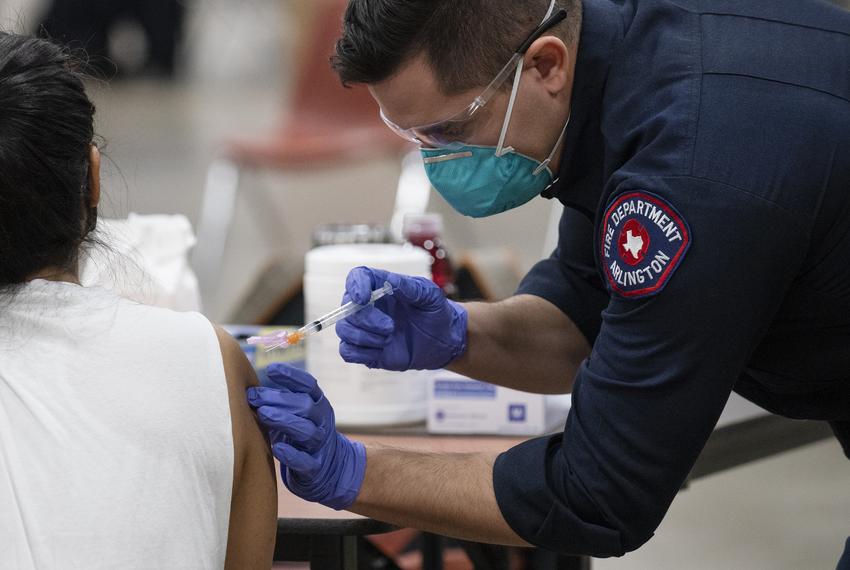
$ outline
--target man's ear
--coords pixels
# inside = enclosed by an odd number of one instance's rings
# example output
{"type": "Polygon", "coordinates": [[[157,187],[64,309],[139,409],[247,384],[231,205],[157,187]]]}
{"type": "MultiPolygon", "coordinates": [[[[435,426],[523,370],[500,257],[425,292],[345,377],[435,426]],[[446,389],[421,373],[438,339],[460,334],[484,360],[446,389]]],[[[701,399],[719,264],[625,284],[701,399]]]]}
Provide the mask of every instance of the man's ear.
{"type": "Polygon", "coordinates": [[[525,57],[526,63],[526,68],[533,68],[539,78],[551,95],[557,95],[569,86],[570,50],[562,40],[554,36],[543,36],[534,42],[528,50],[525,57]]]}
{"type": "Polygon", "coordinates": [[[101,154],[96,145],[92,144],[90,148],[89,173],[89,191],[90,189],[89,204],[89,208],[97,208],[100,200],[101,190],[101,179],[100,175],[101,161],[101,154]]]}

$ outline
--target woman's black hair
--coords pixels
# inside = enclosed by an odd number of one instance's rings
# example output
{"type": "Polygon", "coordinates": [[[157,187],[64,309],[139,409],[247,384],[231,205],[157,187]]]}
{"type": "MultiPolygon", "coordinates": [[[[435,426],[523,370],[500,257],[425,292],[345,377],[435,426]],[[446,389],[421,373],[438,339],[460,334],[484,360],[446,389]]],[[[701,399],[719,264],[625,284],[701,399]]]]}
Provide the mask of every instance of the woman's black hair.
{"type": "Polygon", "coordinates": [[[94,134],[95,107],[86,94],[80,62],[66,50],[46,40],[0,32],[0,287],[22,283],[35,274],[48,268],[75,272],[81,247],[95,228],[97,216],[96,209],[90,207],[89,163],[94,134]]]}

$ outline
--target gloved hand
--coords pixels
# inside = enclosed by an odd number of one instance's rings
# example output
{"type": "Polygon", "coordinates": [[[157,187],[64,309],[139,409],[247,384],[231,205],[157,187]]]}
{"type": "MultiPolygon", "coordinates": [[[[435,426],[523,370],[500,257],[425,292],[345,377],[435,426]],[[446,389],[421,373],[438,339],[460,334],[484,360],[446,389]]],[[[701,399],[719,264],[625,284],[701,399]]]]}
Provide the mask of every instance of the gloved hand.
{"type": "Polygon", "coordinates": [[[359,267],[349,272],[343,303],[353,301],[359,304],[368,304],[372,291],[389,282],[394,288],[393,295],[384,297],[375,304],[353,315],[337,324],[336,330],[340,340],[340,354],[345,361],[392,371],[419,370],[433,370],[445,367],[466,351],[468,313],[461,305],[448,300],[441,289],[429,279],[409,277],[381,270],[359,267]]]}
{"type": "Polygon", "coordinates": [[[334,412],[314,378],[305,371],[281,364],[274,364],[268,368],[268,379],[261,388],[249,388],[247,394],[250,405],[256,410],[259,421],[269,429],[273,454],[281,462],[283,483],[295,495],[312,502],[317,502],[337,510],[346,509],[354,503],[361,489],[366,470],[366,452],[363,444],[351,441],[336,431],[334,412]]]}

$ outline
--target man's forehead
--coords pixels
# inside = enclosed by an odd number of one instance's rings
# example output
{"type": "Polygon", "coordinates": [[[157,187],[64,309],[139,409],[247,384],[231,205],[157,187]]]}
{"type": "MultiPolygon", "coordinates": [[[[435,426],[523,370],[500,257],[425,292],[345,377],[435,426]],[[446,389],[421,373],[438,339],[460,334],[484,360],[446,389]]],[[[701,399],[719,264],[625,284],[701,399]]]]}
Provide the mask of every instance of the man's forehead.
{"type": "Polygon", "coordinates": [[[424,57],[416,57],[407,62],[392,76],[386,80],[369,86],[370,91],[389,120],[403,128],[409,128],[439,121],[448,118],[462,110],[474,100],[475,92],[447,96],[440,91],[436,77],[424,57]]]}

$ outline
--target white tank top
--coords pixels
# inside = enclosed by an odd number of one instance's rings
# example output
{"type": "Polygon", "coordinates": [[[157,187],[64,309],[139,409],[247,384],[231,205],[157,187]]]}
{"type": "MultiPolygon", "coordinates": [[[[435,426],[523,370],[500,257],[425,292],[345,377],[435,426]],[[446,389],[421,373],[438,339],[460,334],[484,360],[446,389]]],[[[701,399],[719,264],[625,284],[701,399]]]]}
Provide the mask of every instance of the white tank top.
{"type": "Polygon", "coordinates": [[[200,314],[175,312],[134,304],[107,291],[39,280],[27,285],[14,296],[0,295],[0,570],[185,569],[223,568],[227,543],[234,459],[229,402],[220,348],[213,326],[200,314]]]}

